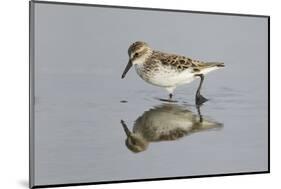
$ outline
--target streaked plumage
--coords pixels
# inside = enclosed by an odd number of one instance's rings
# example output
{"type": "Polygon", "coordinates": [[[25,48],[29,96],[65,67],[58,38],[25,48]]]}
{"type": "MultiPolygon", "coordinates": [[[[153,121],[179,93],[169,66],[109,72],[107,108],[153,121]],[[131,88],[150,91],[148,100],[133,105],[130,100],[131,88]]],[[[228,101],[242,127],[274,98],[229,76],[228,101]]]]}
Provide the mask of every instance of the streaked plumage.
{"type": "Polygon", "coordinates": [[[161,52],[153,49],[149,47],[147,43],[143,42],[137,41],[130,46],[128,50],[129,58],[129,62],[126,67],[123,73],[122,78],[124,78],[126,74],[132,65],[135,65],[136,72],[142,79],[151,84],[157,86],[165,88],[171,95],[177,86],[178,86],[192,82],[196,77],[200,76],[202,78],[206,74],[211,71],[224,67],[224,63],[214,62],[205,62],[197,60],[192,59],[187,57],[173,54],[161,52]]]}
{"type": "Polygon", "coordinates": [[[129,149],[134,152],[140,152],[146,150],[150,142],[169,141],[176,140],[193,133],[212,129],[216,128],[220,128],[224,125],[210,119],[203,119],[199,113],[199,115],[195,114],[189,110],[182,106],[173,104],[163,104],[146,111],[135,121],[132,133],[128,128],[124,121],[121,122],[127,135],[126,144],[129,149]]]}

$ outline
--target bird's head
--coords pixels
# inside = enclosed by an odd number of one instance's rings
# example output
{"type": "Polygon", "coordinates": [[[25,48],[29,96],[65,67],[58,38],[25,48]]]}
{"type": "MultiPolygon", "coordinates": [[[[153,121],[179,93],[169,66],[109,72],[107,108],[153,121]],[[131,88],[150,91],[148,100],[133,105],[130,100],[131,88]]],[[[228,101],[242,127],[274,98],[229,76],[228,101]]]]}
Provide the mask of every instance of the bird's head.
{"type": "Polygon", "coordinates": [[[122,79],[124,78],[126,74],[132,66],[133,65],[143,64],[146,60],[152,53],[152,49],[149,47],[147,43],[141,41],[137,41],[130,45],[129,50],[128,48],[129,61],[122,75],[122,79]]]}
{"type": "Polygon", "coordinates": [[[125,143],[128,149],[135,153],[141,152],[147,149],[149,142],[147,140],[146,141],[142,135],[138,133],[134,133],[129,130],[127,126],[123,120],[121,120],[121,123],[125,132],[127,136],[125,143]]]}
{"type": "Polygon", "coordinates": [[[132,135],[128,136],[125,142],[126,145],[128,149],[135,153],[141,152],[146,150],[148,146],[148,142],[144,139],[143,138],[143,137],[136,134],[130,134],[132,135]]]}

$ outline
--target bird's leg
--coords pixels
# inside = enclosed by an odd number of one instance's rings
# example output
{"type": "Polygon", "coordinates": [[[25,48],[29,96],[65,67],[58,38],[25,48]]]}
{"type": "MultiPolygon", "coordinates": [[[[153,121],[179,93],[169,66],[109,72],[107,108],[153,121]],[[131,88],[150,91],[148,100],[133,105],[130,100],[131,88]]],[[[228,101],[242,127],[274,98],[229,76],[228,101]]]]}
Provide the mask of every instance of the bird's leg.
{"type": "Polygon", "coordinates": [[[200,78],[200,83],[196,92],[195,101],[196,101],[196,105],[200,105],[207,101],[209,99],[207,99],[201,95],[200,90],[201,92],[201,88],[204,80],[204,75],[202,74],[198,74],[194,76],[199,76],[200,78]]]}
{"type": "Polygon", "coordinates": [[[173,95],[172,93],[169,93],[169,99],[171,102],[173,95]]]}
{"type": "Polygon", "coordinates": [[[200,108],[200,105],[196,105],[197,112],[199,117],[199,122],[202,123],[203,121],[203,119],[200,108]]]}

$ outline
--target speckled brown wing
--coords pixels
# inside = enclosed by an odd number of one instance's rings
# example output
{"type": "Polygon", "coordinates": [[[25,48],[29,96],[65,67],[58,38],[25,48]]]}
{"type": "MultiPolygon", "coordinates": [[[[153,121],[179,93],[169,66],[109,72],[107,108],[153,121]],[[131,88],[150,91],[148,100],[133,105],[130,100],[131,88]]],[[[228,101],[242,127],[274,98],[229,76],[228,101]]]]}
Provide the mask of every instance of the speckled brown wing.
{"type": "Polygon", "coordinates": [[[170,66],[179,71],[182,71],[189,68],[194,68],[197,66],[193,61],[192,59],[184,56],[177,55],[165,53],[160,52],[156,51],[155,51],[152,56],[153,59],[156,60],[160,61],[164,66],[170,66]]]}
{"type": "Polygon", "coordinates": [[[188,57],[184,56],[177,55],[165,53],[157,51],[154,51],[154,52],[152,56],[153,59],[159,61],[165,66],[170,66],[174,68],[179,71],[183,71],[190,68],[192,72],[199,72],[204,69],[217,66],[220,67],[224,67],[224,64],[219,62],[205,62],[197,60],[192,59],[188,57]]]}

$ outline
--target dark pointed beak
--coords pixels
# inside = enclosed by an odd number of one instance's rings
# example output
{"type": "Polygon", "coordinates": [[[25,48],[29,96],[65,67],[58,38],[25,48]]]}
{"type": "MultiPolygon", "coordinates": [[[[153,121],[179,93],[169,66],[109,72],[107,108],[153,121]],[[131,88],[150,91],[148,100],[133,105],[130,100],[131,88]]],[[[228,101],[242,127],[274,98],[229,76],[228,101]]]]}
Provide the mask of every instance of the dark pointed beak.
{"type": "Polygon", "coordinates": [[[121,122],[121,123],[125,132],[128,138],[131,134],[131,132],[128,128],[126,124],[122,119],[121,122]]]}
{"type": "Polygon", "coordinates": [[[132,66],[132,62],[129,60],[128,64],[126,65],[128,66],[126,66],[121,78],[123,79],[126,75],[129,70],[132,66]]]}

